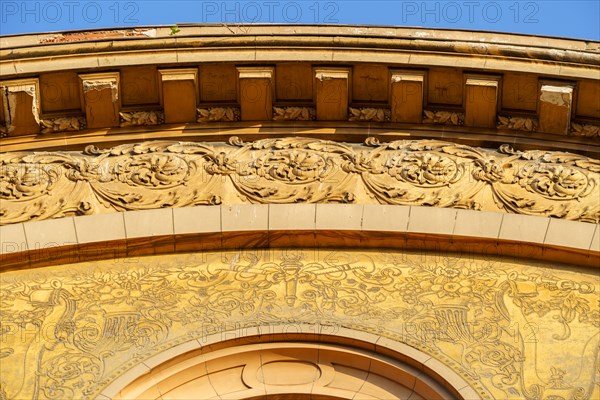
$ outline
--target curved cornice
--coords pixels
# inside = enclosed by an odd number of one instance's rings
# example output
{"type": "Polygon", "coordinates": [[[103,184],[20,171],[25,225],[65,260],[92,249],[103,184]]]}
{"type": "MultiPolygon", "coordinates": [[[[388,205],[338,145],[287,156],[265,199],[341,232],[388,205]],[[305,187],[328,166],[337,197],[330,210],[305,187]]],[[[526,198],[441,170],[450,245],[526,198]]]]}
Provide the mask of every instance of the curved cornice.
{"type": "Polygon", "coordinates": [[[281,25],[262,25],[228,26],[222,25],[180,26],[177,35],[173,36],[169,27],[156,27],[39,34],[35,35],[5,36],[1,41],[5,60],[25,58],[32,56],[47,56],[68,53],[75,54],[112,52],[122,50],[134,50],[236,47],[314,47],[384,49],[478,55],[498,56],[582,64],[597,65],[600,59],[599,42],[512,34],[435,29],[355,26],[281,25]],[[110,47],[101,43],[111,42],[110,47]],[[77,43],[76,49],[71,45],[77,43]]]}
{"type": "Polygon", "coordinates": [[[198,27],[186,30],[174,37],[168,36],[163,28],[153,38],[143,34],[133,40],[130,36],[101,38],[85,39],[75,42],[51,42],[52,37],[43,38],[4,38],[0,74],[7,78],[50,71],[71,70],[76,62],[78,69],[117,68],[122,66],[211,62],[282,62],[289,61],[350,63],[367,61],[374,58],[380,62],[402,64],[415,68],[426,66],[475,68],[484,71],[499,71],[503,70],[559,76],[565,79],[581,78],[599,79],[600,52],[598,43],[555,39],[537,40],[515,35],[512,43],[508,34],[501,41],[493,42],[496,37],[468,32],[445,36],[427,31],[400,32],[381,30],[381,36],[362,36],[355,27],[340,31],[323,29],[311,34],[311,26],[292,33],[285,27],[250,27],[246,30],[231,31],[222,27],[198,27]]]}
{"type": "Polygon", "coordinates": [[[215,140],[219,132],[258,139],[266,134],[328,136],[340,140],[362,141],[365,136],[414,137],[436,137],[463,143],[496,147],[503,143],[515,144],[518,149],[560,149],[596,156],[600,141],[600,109],[594,104],[600,93],[600,42],[495,33],[405,28],[293,25],[203,26],[185,25],[174,35],[165,27],[88,31],[2,37],[1,83],[0,132],[4,151],[65,148],[74,149],[101,141],[131,142],[133,135],[145,134],[149,138],[171,138],[194,137],[198,140],[215,140]]]}

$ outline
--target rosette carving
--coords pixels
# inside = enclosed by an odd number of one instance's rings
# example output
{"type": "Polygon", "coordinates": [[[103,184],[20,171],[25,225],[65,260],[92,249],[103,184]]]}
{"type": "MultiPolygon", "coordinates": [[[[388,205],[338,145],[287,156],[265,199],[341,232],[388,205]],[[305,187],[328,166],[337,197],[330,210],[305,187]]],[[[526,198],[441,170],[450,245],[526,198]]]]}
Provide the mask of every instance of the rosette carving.
{"type": "Polygon", "coordinates": [[[51,191],[54,185],[59,179],[61,171],[35,164],[25,164],[1,166],[0,171],[0,198],[8,200],[30,199],[34,199],[51,191]]]}
{"type": "Polygon", "coordinates": [[[227,143],[190,143],[161,141],[122,145],[107,149],[88,147],[83,152],[7,153],[0,155],[0,212],[4,224],[76,214],[209,204],[219,204],[225,199],[229,202],[276,203],[309,202],[343,202],[395,204],[466,208],[546,216],[591,222],[600,221],[600,206],[596,197],[600,176],[600,161],[569,153],[538,151],[515,151],[504,145],[497,151],[432,140],[396,141],[382,144],[372,137],[362,145],[306,138],[265,139],[246,143],[234,137],[227,143]]]}

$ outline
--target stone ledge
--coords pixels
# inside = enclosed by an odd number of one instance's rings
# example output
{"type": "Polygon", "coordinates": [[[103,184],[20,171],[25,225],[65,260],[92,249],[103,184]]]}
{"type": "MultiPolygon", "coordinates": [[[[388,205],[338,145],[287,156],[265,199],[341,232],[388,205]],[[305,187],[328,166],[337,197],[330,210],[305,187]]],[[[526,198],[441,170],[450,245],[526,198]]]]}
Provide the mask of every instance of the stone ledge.
{"type": "Polygon", "coordinates": [[[92,259],[169,253],[175,251],[199,251],[223,248],[295,247],[304,246],[320,248],[340,246],[421,249],[429,249],[502,255],[515,258],[554,259],[559,262],[599,267],[600,253],[597,248],[598,225],[580,222],[564,221],[541,217],[462,210],[376,205],[312,205],[280,204],[273,205],[220,206],[138,211],[88,217],[84,216],[0,226],[1,252],[5,269],[47,265],[58,260],[69,263],[92,259]],[[317,219],[317,226],[312,218],[318,208],[330,218],[317,219]],[[432,222],[431,217],[439,214],[447,216],[432,222]],[[525,235],[523,227],[536,228],[525,235]],[[241,210],[237,218],[231,213],[235,210],[241,210]],[[221,219],[226,219],[223,230],[221,219]],[[173,232],[173,220],[177,226],[173,232]]]}

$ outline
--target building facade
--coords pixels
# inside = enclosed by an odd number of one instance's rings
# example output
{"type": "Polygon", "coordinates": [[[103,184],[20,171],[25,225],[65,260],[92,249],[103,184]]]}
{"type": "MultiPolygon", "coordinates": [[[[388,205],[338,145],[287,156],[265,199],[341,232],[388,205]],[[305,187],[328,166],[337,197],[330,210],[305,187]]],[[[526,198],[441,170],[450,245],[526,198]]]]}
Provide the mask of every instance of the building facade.
{"type": "Polygon", "coordinates": [[[449,399],[591,399],[600,396],[600,52],[599,42],[482,32],[351,26],[191,26],[165,27],[10,36],[2,37],[1,85],[0,222],[2,268],[0,280],[0,399],[449,399]]]}

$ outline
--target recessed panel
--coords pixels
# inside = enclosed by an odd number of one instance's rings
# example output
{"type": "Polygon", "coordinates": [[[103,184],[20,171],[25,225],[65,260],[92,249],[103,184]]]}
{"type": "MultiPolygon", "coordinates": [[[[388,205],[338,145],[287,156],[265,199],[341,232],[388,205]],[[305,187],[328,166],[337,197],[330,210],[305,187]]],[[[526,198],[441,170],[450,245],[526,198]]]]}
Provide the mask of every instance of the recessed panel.
{"type": "Polygon", "coordinates": [[[73,72],[60,72],[56,73],[43,74],[40,76],[41,104],[43,113],[51,113],[64,111],[81,110],[81,102],[79,84],[80,84],[77,73],[73,72]]]}
{"type": "Polygon", "coordinates": [[[277,101],[312,101],[313,96],[312,91],[312,67],[310,64],[293,63],[289,64],[280,64],[276,66],[276,91],[277,101]]]}
{"type": "Polygon", "coordinates": [[[388,75],[388,69],[386,66],[370,65],[363,65],[359,64],[354,66],[352,77],[353,77],[353,83],[352,87],[353,93],[352,97],[354,102],[383,102],[387,101],[388,95],[388,85],[387,81],[388,75]]]}
{"type": "Polygon", "coordinates": [[[135,67],[131,68],[126,68],[121,71],[121,80],[122,102],[123,106],[150,105],[157,105],[159,101],[158,80],[157,69],[154,67],[135,67]]]}
{"type": "Polygon", "coordinates": [[[510,73],[504,75],[502,89],[502,108],[505,109],[529,111],[536,111],[538,94],[538,77],[532,74],[520,74],[510,73]]]}
{"type": "Polygon", "coordinates": [[[596,118],[600,118],[600,82],[588,80],[579,81],[578,89],[577,110],[576,114],[580,116],[596,118]]]}
{"type": "Polygon", "coordinates": [[[200,66],[200,102],[234,102],[237,98],[237,71],[235,65],[208,64],[200,66]]]}
{"type": "Polygon", "coordinates": [[[461,71],[454,69],[431,69],[428,74],[428,104],[454,105],[459,107],[462,103],[463,97],[463,76],[461,71]]]}

